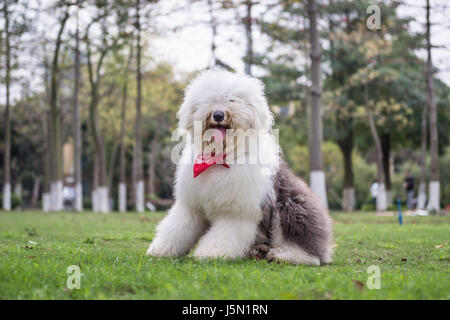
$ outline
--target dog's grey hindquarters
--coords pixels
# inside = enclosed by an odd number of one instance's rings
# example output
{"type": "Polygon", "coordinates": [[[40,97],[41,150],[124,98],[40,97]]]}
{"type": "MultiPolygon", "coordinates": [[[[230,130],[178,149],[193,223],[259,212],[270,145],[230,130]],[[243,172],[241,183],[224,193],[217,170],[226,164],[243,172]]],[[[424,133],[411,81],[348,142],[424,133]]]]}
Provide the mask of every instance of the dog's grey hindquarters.
{"type": "Polygon", "coordinates": [[[332,222],[327,210],[320,202],[317,196],[313,194],[304,181],[294,175],[284,160],[280,160],[280,166],[274,180],[275,199],[264,204],[263,209],[263,218],[259,226],[259,231],[249,256],[255,257],[285,261],[297,264],[308,264],[317,265],[331,262],[332,250],[332,222]]]}

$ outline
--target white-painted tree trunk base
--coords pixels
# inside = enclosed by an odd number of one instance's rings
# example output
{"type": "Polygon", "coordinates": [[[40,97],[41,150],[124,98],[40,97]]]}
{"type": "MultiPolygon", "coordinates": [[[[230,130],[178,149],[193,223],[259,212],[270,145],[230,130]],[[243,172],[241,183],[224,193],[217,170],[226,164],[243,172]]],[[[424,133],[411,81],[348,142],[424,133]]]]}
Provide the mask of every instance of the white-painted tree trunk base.
{"type": "Polygon", "coordinates": [[[91,193],[92,210],[94,212],[98,212],[98,207],[97,203],[98,205],[97,196],[97,189],[94,189],[91,193]]]}
{"type": "Polygon", "coordinates": [[[427,198],[426,191],[426,183],[421,183],[419,186],[418,197],[417,204],[417,208],[418,210],[422,210],[425,209],[426,202],[427,198]]]}
{"type": "Polygon", "coordinates": [[[325,173],[319,170],[315,170],[310,172],[310,180],[311,190],[318,196],[322,203],[327,209],[328,207],[327,195],[326,190],[325,173]]]}
{"type": "Polygon", "coordinates": [[[119,199],[119,212],[126,212],[127,206],[126,207],[127,197],[127,193],[126,184],[124,183],[120,183],[119,186],[119,195],[118,193],[119,199]]]}
{"type": "Polygon", "coordinates": [[[98,207],[98,211],[102,213],[109,213],[109,202],[108,189],[106,186],[102,186],[97,189],[97,197],[98,207]]]}
{"type": "Polygon", "coordinates": [[[63,210],[63,195],[62,193],[63,185],[61,181],[55,181],[57,182],[52,182],[50,188],[50,211],[59,211],[63,210]]]}
{"type": "Polygon", "coordinates": [[[353,188],[344,188],[343,193],[343,202],[342,206],[344,211],[350,212],[354,211],[355,207],[355,189],[353,188]]]}
{"type": "Polygon", "coordinates": [[[77,183],[75,187],[75,210],[79,212],[83,211],[83,200],[82,185],[81,183],[77,183]]]}
{"type": "Polygon", "coordinates": [[[386,203],[387,207],[389,207],[393,205],[392,192],[391,190],[386,190],[386,203]]]}
{"type": "Polygon", "coordinates": [[[144,196],[144,181],[138,181],[135,186],[135,208],[138,213],[144,212],[145,209],[144,204],[145,201],[144,196]]]}
{"type": "Polygon", "coordinates": [[[386,184],[383,183],[379,184],[376,202],[376,210],[379,211],[385,211],[387,207],[387,201],[385,185],[386,184]]]}
{"type": "Polygon", "coordinates": [[[49,212],[51,209],[51,204],[50,206],[51,200],[51,196],[49,192],[42,194],[42,210],[45,212],[49,212]]]}
{"type": "Polygon", "coordinates": [[[440,211],[440,182],[438,181],[430,181],[429,186],[429,198],[427,206],[427,210],[432,211],[440,211]]]}
{"type": "Polygon", "coordinates": [[[10,183],[6,183],[3,185],[3,189],[2,198],[3,198],[2,203],[3,201],[2,206],[3,210],[8,211],[12,210],[11,209],[11,185],[10,183]]]}

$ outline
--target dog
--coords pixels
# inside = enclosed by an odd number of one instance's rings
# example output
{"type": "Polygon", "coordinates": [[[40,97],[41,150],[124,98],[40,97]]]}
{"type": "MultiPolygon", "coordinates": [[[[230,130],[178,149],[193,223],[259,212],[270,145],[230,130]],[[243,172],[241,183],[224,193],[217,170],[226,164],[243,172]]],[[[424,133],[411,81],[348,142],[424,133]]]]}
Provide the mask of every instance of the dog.
{"type": "Polygon", "coordinates": [[[236,259],[243,258],[266,259],[294,264],[319,265],[332,262],[332,221],[327,211],[318,198],[300,178],[296,177],[285,162],[272,130],[273,117],[266,100],[263,83],[258,79],[218,69],[206,70],[192,81],[185,91],[184,99],[178,113],[179,127],[195,137],[196,123],[201,125],[201,141],[195,138],[184,145],[180,162],[177,166],[175,182],[175,201],[168,213],[157,227],[155,236],[146,255],[159,257],[187,255],[196,246],[192,256],[199,259],[215,258],[236,259]],[[205,149],[214,144],[224,147],[221,151],[215,148],[208,159],[204,159],[205,149]],[[250,141],[257,141],[257,151],[249,149],[250,141]],[[255,163],[248,161],[257,152],[260,159],[255,163]],[[204,137],[208,131],[214,131],[208,138],[204,137]]]}

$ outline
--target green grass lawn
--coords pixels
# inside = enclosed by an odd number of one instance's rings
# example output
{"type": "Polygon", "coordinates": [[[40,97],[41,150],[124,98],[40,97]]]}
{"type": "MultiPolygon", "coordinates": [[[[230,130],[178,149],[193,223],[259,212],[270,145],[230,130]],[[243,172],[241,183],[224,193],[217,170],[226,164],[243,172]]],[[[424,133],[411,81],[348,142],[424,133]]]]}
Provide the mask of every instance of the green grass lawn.
{"type": "Polygon", "coordinates": [[[334,261],[331,265],[317,267],[301,266],[250,260],[228,261],[219,260],[197,261],[190,257],[157,259],[148,257],[144,254],[153,236],[156,223],[164,216],[160,213],[124,214],[113,213],[108,215],[89,213],[78,214],[74,213],[0,212],[0,299],[450,299],[449,254],[450,216],[414,217],[404,217],[404,226],[399,226],[395,217],[377,217],[373,213],[345,214],[333,214],[336,246],[334,261]],[[81,267],[81,288],[72,290],[66,289],[67,269],[71,264],[81,267]],[[368,290],[366,283],[368,276],[367,267],[371,265],[379,266],[381,271],[381,289],[368,290]]]}

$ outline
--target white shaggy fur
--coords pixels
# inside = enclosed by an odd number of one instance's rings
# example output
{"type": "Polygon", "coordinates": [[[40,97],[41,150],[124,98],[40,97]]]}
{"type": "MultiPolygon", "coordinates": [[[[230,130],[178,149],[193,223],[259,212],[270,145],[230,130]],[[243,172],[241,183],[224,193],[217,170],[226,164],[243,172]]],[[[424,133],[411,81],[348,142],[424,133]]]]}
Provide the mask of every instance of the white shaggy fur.
{"type": "MultiPolygon", "coordinates": [[[[168,256],[185,255],[198,243],[194,256],[198,258],[220,257],[229,258],[245,257],[255,238],[258,224],[262,218],[261,204],[267,195],[273,193],[273,182],[272,177],[277,168],[278,152],[279,148],[271,135],[266,135],[258,145],[260,157],[265,164],[230,164],[230,169],[216,164],[194,179],[192,165],[189,159],[192,151],[196,154],[200,153],[193,144],[185,147],[180,165],[177,167],[175,191],[176,202],[162,222],[158,225],[156,235],[147,252],[148,255],[159,256],[168,256]]],[[[193,81],[186,91],[185,99],[178,113],[180,128],[192,130],[194,121],[205,121],[207,115],[219,107],[228,112],[237,128],[242,129],[271,129],[273,118],[265,99],[262,83],[257,79],[218,70],[211,70],[203,73],[193,81]]],[[[242,163],[237,158],[235,163],[242,163]]],[[[238,158],[246,155],[241,153],[238,158]]]]}
{"type": "MultiPolygon", "coordinates": [[[[156,235],[147,252],[150,256],[171,256],[186,255],[197,245],[193,256],[200,259],[220,257],[230,259],[259,256],[259,250],[266,250],[267,260],[279,260],[297,264],[317,265],[331,262],[331,243],[332,237],[331,220],[326,209],[321,205],[319,199],[308,189],[307,185],[290,172],[284,164],[280,167],[280,149],[272,133],[273,117],[266,102],[262,83],[256,79],[219,70],[211,70],[203,73],[190,84],[186,91],[184,101],[178,113],[180,129],[188,130],[195,141],[189,140],[183,148],[182,158],[177,167],[175,189],[175,203],[158,226],[156,235]],[[225,141],[225,161],[230,166],[212,165],[195,178],[193,174],[193,160],[198,156],[208,154],[203,148],[211,142],[203,139],[209,128],[215,128],[224,139],[224,128],[234,129],[234,139],[227,130],[225,141]],[[216,123],[214,111],[221,111],[221,119],[216,123]],[[261,227],[266,225],[270,229],[269,234],[261,233],[261,227]],[[257,141],[256,148],[251,141],[257,141]],[[265,240],[268,236],[269,247],[265,240]],[[198,122],[202,128],[198,131],[198,122]]],[[[217,139],[221,148],[223,139],[217,139]]]]}

